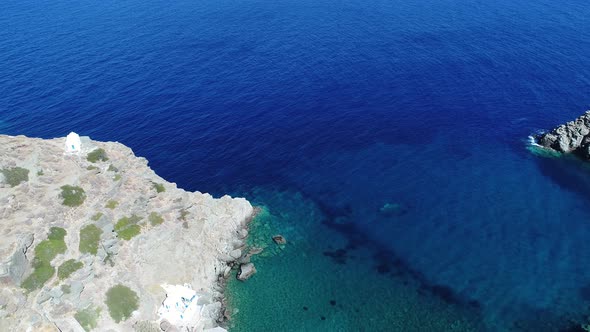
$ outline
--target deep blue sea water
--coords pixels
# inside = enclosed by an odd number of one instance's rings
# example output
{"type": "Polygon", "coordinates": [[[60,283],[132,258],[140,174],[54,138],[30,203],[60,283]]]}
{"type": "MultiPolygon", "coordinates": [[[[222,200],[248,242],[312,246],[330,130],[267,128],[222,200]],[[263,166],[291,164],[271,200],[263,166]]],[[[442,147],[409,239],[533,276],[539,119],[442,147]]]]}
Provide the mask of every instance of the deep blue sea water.
{"type": "Polygon", "coordinates": [[[539,157],[527,149],[527,135],[577,117],[590,106],[590,5],[587,1],[375,0],[276,0],[83,1],[5,0],[0,3],[0,133],[50,138],[65,135],[72,130],[99,140],[117,140],[148,159],[158,174],[188,190],[243,195],[265,209],[253,225],[251,243],[267,247],[264,255],[254,258],[260,272],[245,284],[231,282],[228,293],[234,314],[230,327],[242,331],[378,331],[556,331],[580,324],[590,311],[590,170],[574,160],[539,157]],[[281,251],[268,237],[282,232],[290,242],[281,251]]]}

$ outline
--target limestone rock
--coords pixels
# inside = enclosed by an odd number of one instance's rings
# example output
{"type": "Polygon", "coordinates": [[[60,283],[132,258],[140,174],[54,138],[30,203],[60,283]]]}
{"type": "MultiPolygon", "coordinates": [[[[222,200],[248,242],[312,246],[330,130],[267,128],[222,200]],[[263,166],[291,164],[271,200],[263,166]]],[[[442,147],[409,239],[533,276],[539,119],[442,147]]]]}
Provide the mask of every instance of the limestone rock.
{"type": "Polygon", "coordinates": [[[51,297],[50,293],[46,291],[41,291],[37,297],[37,300],[36,300],[38,304],[41,304],[49,300],[51,297]]]}
{"type": "Polygon", "coordinates": [[[233,258],[235,259],[239,259],[242,255],[242,251],[239,249],[234,249],[236,250],[232,250],[229,255],[233,258]]]}
{"type": "Polygon", "coordinates": [[[237,276],[237,279],[243,281],[248,279],[254,275],[257,272],[255,267],[253,263],[248,263],[240,265],[240,270],[237,276]]]}
{"type": "Polygon", "coordinates": [[[69,297],[71,301],[74,306],[79,308],[81,307],[85,307],[85,305],[84,301],[81,301],[81,294],[84,288],[84,286],[82,282],[78,281],[73,281],[71,284],[69,297]]]}
{"type": "Polygon", "coordinates": [[[66,317],[68,318],[61,319],[57,319],[53,321],[54,323],[57,327],[59,331],[66,332],[85,332],[85,331],[79,323],[72,317],[66,317]]]}
{"type": "Polygon", "coordinates": [[[226,266],[224,269],[223,276],[224,278],[228,278],[231,272],[231,268],[230,266],[226,266]]]}
{"type": "Polygon", "coordinates": [[[248,235],[248,230],[246,229],[242,229],[238,231],[238,237],[239,239],[243,239],[247,237],[248,235]]]}
{"type": "Polygon", "coordinates": [[[131,319],[117,323],[108,315],[101,314],[96,331],[132,331],[134,322],[158,320],[157,310],[165,297],[159,285],[164,283],[189,284],[204,297],[200,319],[193,326],[169,327],[165,330],[183,330],[200,331],[217,326],[217,322],[223,315],[221,303],[225,281],[221,276],[229,274],[230,265],[243,255],[247,224],[255,211],[247,199],[225,196],[218,199],[206,193],[186,191],[163,179],[148,167],[145,158],[136,157],[131,149],[117,142],[100,142],[85,140],[81,144],[104,149],[109,161],[89,162],[85,156],[64,155],[64,139],[41,139],[0,135],[0,168],[21,167],[29,170],[31,175],[28,182],[12,187],[0,184],[0,235],[0,331],[38,331],[41,324],[55,325],[64,331],[80,329],[72,317],[74,312],[85,309],[101,307],[106,293],[113,286],[119,284],[129,287],[137,293],[140,302],[131,319]],[[64,238],[67,249],[53,258],[51,263],[56,269],[68,260],[80,261],[84,266],[60,280],[55,272],[41,290],[34,290],[26,295],[20,284],[29,273],[36,245],[47,238],[49,229],[55,225],[64,228],[67,233],[64,238]],[[76,186],[84,189],[85,199],[78,207],[64,206],[60,188],[65,185],[76,186]],[[122,237],[113,227],[125,217],[130,223],[117,230],[129,231],[122,237]],[[85,233],[82,240],[80,230],[89,225],[97,226],[93,234],[85,233]],[[88,252],[81,253],[79,247],[84,240],[88,252]],[[97,249],[94,243],[98,229],[100,234],[97,249]],[[159,192],[153,187],[157,184],[166,189],[159,192]],[[38,170],[43,170],[43,176],[36,175],[38,170]],[[118,202],[112,209],[110,201],[118,202]]]}
{"type": "Polygon", "coordinates": [[[168,320],[165,319],[160,322],[160,328],[161,330],[166,332],[171,331],[173,331],[174,327],[168,320]]]}
{"type": "Polygon", "coordinates": [[[49,293],[50,296],[55,299],[57,298],[61,298],[62,297],[64,293],[60,287],[54,287],[49,293]]]}
{"type": "Polygon", "coordinates": [[[8,243],[1,245],[5,248],[0,249],[0,257],[3,261],[0,264],[0,283],[10,283],[14,285],[20,285],[24,275],[28,268],[29,263],[26,254],[34,239],[33,234],[24,234],[17,237],[17,239],[12,243],[8,243]]]}

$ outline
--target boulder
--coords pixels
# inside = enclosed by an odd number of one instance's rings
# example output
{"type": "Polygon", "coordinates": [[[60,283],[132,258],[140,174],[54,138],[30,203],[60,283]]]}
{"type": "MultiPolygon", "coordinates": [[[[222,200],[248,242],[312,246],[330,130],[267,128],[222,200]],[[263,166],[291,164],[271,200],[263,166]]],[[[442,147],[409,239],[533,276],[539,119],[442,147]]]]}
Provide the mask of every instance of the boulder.
{"type": "Polygon", "coordinates": [[[162,331],[166,331],[172,327],[172,325],[168,320],[164,319],[163,319],[160,324],[160,328],[162,331]]]}
{"type": "Polygon", "coordinates": [[[287,242],[285,238],[281,235],[280,234],[272,237],[273,241],[277,244],[281,245],[285,245],[287,242]]]}
{"type": "Polygon", "coordinates": [[[235,259],[229,255],[223,254],[219,254],[217,258],[223,262],[224,262],[228,263],[234,261],[235,259]]]}
{"type": "Polygon", "coordinates": [[[237,276],[237,279],[243,281],[248,279],[251,277],[257,272],[255,267],[253,263],[246,263],[248,264],[244,264],[240,265],[240,270],[237,276]]]}
{"type": "Polygon", "coordinates": [[[229,255],[233,258],[235,259],[239,259],[242,255],[242,251],[239,249],[234,249],[236,250],[232,250],[229,255]]]}
{"type": "Polygon", "coordinates": [[[246,229],[242,229],[237,232],[239,239],[245,239],[248,235],[248,230],[246,229]]]}
{"type": "Polygon", "coordinates": [[[228,278],[231,272],[231,268],[230,266],[226,266],[224,269],[223,276],[224,278],[228,278]]]}
{"type": "Polygon", "coordinates": [[[248,254],[235,261],[239,264],[246,264],[251,262],[251,256],[252,255],[248,254]]]}

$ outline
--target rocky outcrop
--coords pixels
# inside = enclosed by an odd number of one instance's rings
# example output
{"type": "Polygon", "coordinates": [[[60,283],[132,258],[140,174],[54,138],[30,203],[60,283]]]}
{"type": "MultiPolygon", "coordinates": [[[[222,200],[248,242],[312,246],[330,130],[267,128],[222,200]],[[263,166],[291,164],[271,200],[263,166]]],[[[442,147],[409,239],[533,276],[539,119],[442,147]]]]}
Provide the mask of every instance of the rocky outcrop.
{"type": "Polygon", "coordinates": [[[33,234],[23,234],[16,237],[12,243],[8,241],[1,244],[4,253],[0,255],[7,257],[4,262],[0,262],[0,284],[18,284],[22,281],[23,277],[29,266],[29,262],[26,256],[27,251],[33,242],[33,234]]]}
{"type": "Polygon", "coordinates": [[[573,121],[568,122],[557,127],[551,131],[537,136],[535,141],[541,146],[565,153],[574,153],[585,158],[590,159],[590,111],[587,112],[573,121]]]}
{"type": "Polygon", "coordinates": [[[240,270],[237,276],[237,279],[243,281],[248,279],[254,275],[257,272],[255,267],[253,263],[248,263],[240,265],[240,270]]]}
{"type": "Polygon", "coordinates": [[[189,327],[191,331],[201,331],[215,327],[223,312],[223,283],[219,276],[227,276],[235,261],[242,257],[247,234],[246,227],[255,210],[246,199],[227,197],[215,198],[206,193],[186,191],[161,178],[149,167],[146,159],[135,156],[132,150],[119,143],[82,140],[83,146],[103,149],[109,159],[90,162],[85,155],[64,155],[64,137],[50,140],[0,135],[0,170],[18,167],[28,170],[28,179],[12,185],[4,175],[0,182],[0,331],[38,331],[44,326],[59,326],[66,330],[76,329],[75,313],[91,308],[98,313],[96,331],[132,331],[139,326],[154,325],[158,319],[157,310],[166,296],[161,284],[190,284],[200,296],[202,309],[198,325],[189,327]],[[21,286],[32,274],[36,247],[47,238],[51,227],[63,228],[67,233],[63,239],[67,247],[49,262],[56,271],[40,286],[27,293],[21,286]],[[118,283],[136,291],[139,300],[138,308],[128,319],[118,322],[111,317],[105,303],[106,291],[118,283]],[[78,186],[85,191],[85,199],[79,206],[66,206],[61,186],[78,186]],[[89,226],[94,234],[99,234],[94,253],[81,249],[82,230],[89,226]],[[57,269],[67,261],[80,262],[82,267],[59,279],[57,269]]]}

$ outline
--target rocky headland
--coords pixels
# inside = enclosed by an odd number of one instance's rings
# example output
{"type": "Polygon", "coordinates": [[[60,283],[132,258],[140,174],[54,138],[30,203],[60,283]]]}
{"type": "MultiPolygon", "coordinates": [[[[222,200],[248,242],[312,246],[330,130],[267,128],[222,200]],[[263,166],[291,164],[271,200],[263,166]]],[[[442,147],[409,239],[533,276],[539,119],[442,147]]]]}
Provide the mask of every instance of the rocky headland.
{"type": "Polygon", "coordinates": [[[536,136],[535,140],[540,146],[564,153],[572,153],[586,159],[590,159],[590,111],[586,111],[583,115],[574,120],[558,126],[549,132],[536,136]]]}
{"type": "Polygon", "coordinates": [[[226,196],[217,199],[202,192],[188,192],[161,178],[150,169],[145,158],[135,156],[130,148],[115,142],[97,142],[83,137],[81,151],[72,155],[64,151],[65,138],[45,139],[0,135],[0,301],[0,331],[176,331],[181,327],[159,320],[158,310],[166,296],[162,284],[190,285],[198,294],[199,315],[183,331],[223,330],[218,327],[224,315],[223,285],[237,259],[246,257],[245,247],[248,222],[255,210],[246,199],[226,196]]]}

